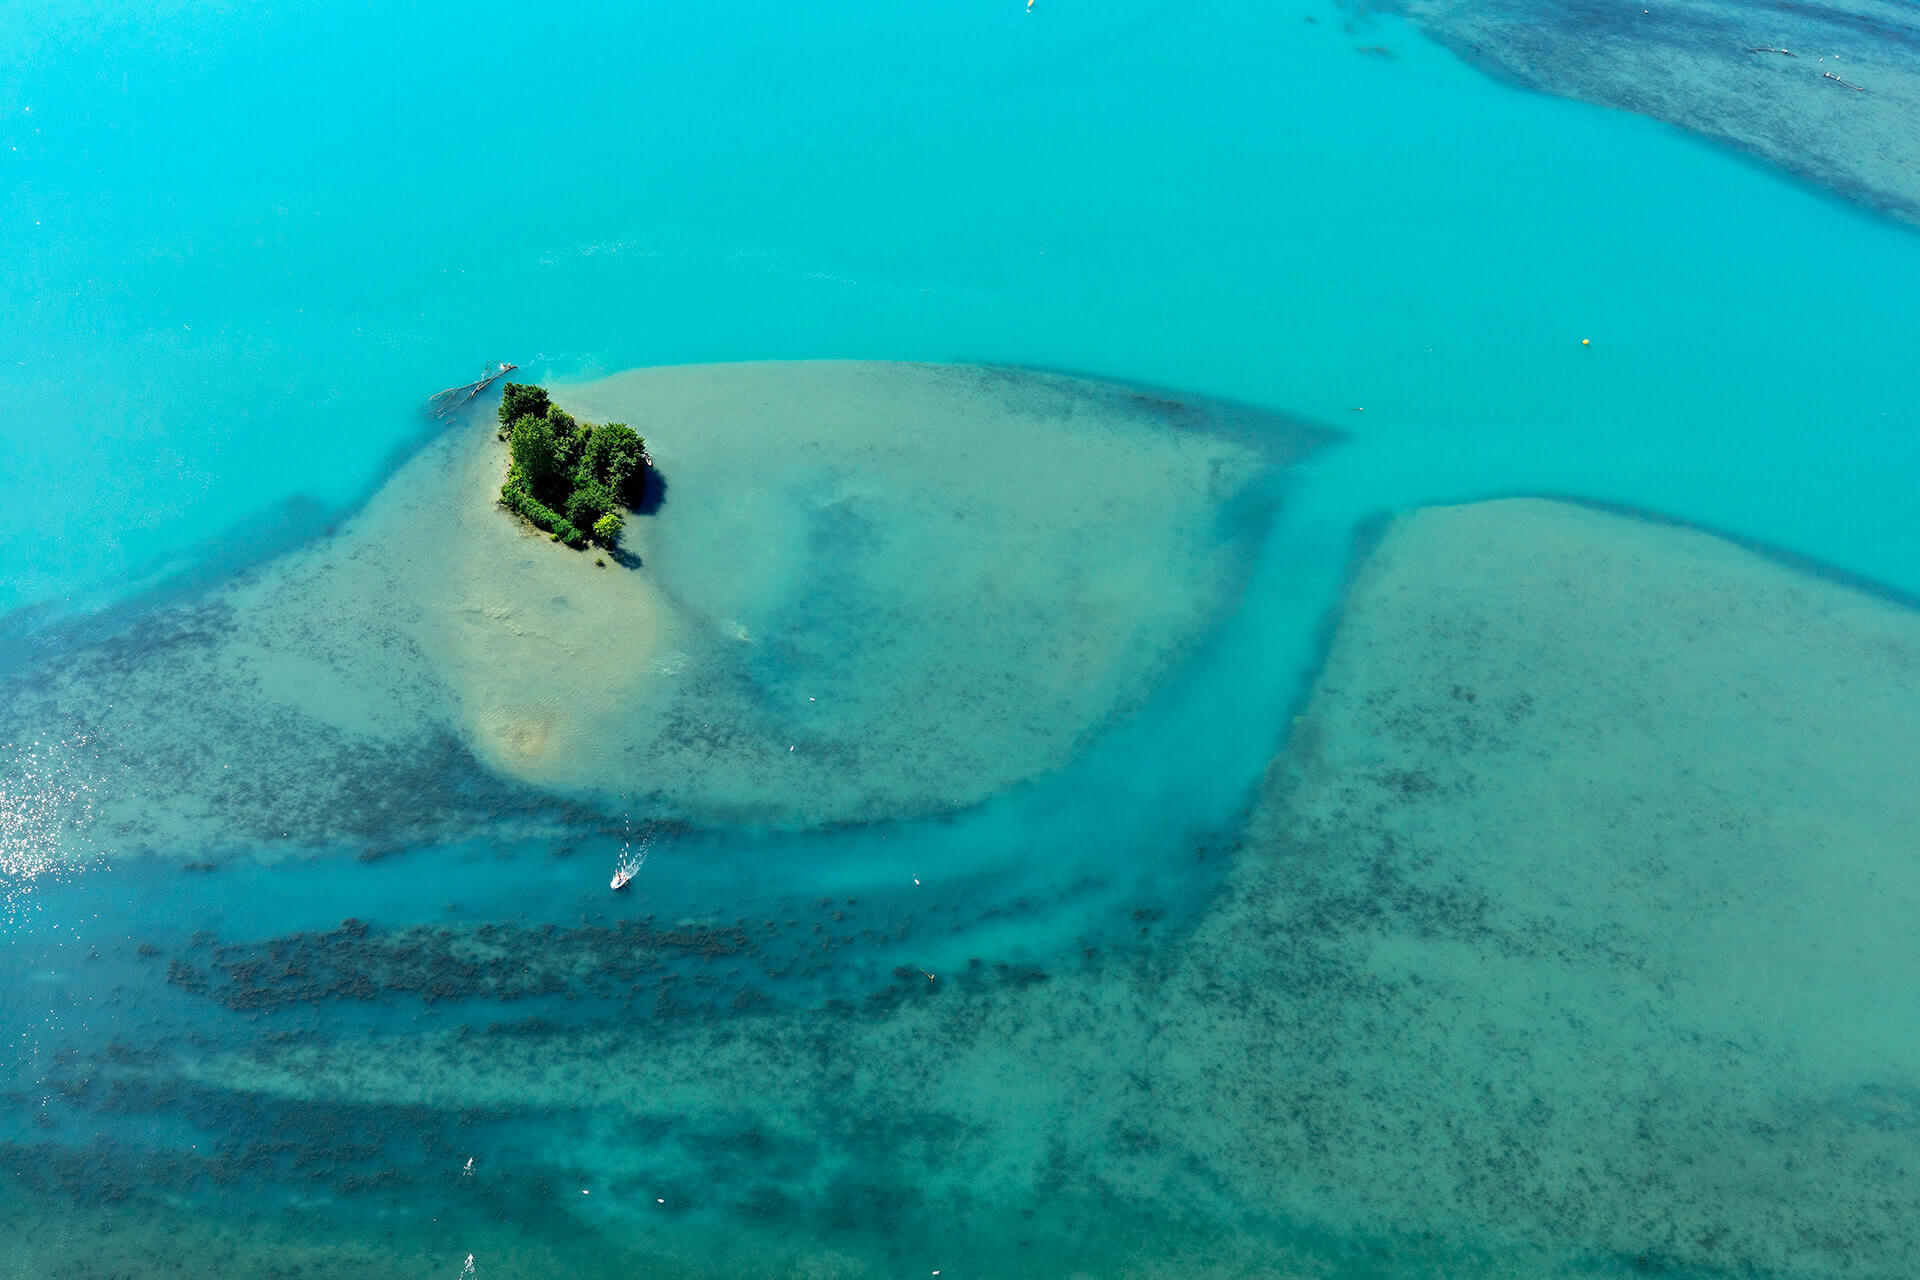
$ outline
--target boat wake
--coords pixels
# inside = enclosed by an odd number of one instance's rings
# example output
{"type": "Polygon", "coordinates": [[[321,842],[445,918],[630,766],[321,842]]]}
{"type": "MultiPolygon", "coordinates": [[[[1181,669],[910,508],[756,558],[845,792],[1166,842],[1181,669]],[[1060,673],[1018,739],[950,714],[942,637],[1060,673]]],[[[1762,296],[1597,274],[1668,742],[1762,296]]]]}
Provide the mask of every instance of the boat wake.
{"type": "Polygon", "coordinates": [[[625,888],[644,865],[650,850],[652,836],[648,833],[636,847],[630,839],[625,844],[610,884],[611,889],[617,891],[625,888]]]}

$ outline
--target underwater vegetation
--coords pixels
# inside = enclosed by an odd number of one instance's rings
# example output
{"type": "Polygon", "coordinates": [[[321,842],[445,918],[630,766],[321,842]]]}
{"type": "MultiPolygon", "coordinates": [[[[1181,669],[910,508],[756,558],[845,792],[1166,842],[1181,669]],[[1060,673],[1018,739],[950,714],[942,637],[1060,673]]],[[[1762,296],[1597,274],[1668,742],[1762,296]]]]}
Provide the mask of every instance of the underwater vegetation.
{"type": "Polygon", "coordinates": [[[1757,4],[1712,0],[1655,10],[1630,0],[1391,0],[1429,36],[1496,77],[1543,92],[1650,116],[1729,146],[1895,220],[1920,226],[1920,134],[1911,126],[1920,105],[1920,22],[1912,5],[1885,0],[1828,0],[1822,3],[1757,4]]]}
{"type": "MultiPolygon", "coordinates": [[[[12,1099],[41,1129],[0,1143],[0,1177],[39,1204],[91,1204],[82,1238],[118,1244],[208,1205],[262,1240],[222,1274],[385,1276],[425,1256],[480,1257],[480,1275],[729,1275],[1440,1276],[1604,1280],[1636,1274],[1876,1280],[1915,1272],[1920,1024],[1891,1008],[1920,981],[1920,876],[1908,852],[1920,802],[1903,773],[1920,737],[1920,622],[1905,605],[1700,531],[1561,503],[1511,500],[1397,515],[1359,555],[1322,665],[1245,809],[1200,843],[1163,843],[1161,859],[1224,877],[1193,920],[1171,925],[1142,893],[1088,911],[1068,946],[1022,950],[988,891],[767,901],[750,916],[349,921],[317,927],[151,936],[124,970],[175,1009],[153,1037],[51,1047],[12,1099]],[[127,1122],[195,1137],[149,1150],[111,1135],[127,1122]],[[261,1207],[268,1186],[305,1197],[287,1218],[261,1207]]],[[[187,1234],[114,1274],[148,1275],[231,1248],[187,1234]]],[[[1035,900],[1020,925],[1069,913],[1066,894],[1035,900]]],[[[3,1229],[31,1242],[47,1229],[26,1218],[3,1229]]]]}

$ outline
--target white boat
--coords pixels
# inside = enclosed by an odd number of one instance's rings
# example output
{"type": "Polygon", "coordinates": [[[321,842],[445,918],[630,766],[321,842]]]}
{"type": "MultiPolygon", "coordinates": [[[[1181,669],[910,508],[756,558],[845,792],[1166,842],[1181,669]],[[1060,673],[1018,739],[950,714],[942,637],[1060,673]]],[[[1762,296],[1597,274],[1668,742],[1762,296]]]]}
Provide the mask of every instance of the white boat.
{"type": "Polygon", "coordinates": [[[611,890],[616,891],[624,889],[633,878],[634,870],[624,866],[617,870],[611,880],[610,885],[611,890]]]}

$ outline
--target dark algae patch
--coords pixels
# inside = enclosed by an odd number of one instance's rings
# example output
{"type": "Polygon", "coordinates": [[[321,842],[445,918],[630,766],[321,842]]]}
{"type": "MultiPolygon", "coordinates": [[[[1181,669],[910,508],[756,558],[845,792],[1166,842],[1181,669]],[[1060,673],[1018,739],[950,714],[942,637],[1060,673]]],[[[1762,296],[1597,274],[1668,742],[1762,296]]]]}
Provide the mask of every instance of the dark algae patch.
{"type": "Polygon", "coordinates": [[[1465,60],[1501,78],[1539,91],[1613,107],[1662,120],[1719,142],[1895,220],[1920,225],[1920,72],[1920,9],[1892,0],[1833,0],[1829,3],[1744,3],[1732,0],[1652,7],[1640,0],[1398,0],[1392,5],[1465,60]]]}
{"type": "Polygon", "coordinates": [[[670,975],[670,962],[677,959],[713,960],[745,956],[753,949],[742,925],[657,927],[650,919],[574,928],[491,923],[459,927],[414,926],[378,931],[353,918],[334,929],[228,944],[202,939],[186,954],[167,961],[167,982],[233,1010],[272,1010],[331,1001],[384,1001],[406,998],[430,1004],[473,1000],[514,1001],[543,996],[630,997],[637,984],[670,975]]]}

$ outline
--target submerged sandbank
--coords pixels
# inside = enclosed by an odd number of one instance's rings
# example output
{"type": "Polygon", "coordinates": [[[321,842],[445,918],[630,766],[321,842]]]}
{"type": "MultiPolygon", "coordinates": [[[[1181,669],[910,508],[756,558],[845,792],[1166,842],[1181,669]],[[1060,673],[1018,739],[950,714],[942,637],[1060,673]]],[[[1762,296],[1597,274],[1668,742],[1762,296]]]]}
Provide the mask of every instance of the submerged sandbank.
{"type": "Polygon", "coordinates": [[[1639,0],[1598,4],[1576,0],[1393,0],[1427,35],[1494,75],[1540,91],[1650,116],[1738,149],[1889,217],[1920,225],[1920,86],[1920,22],[1911,6],[1884,0],[1842,0],[1826,4],[1762,5],[1723,0],[1650,10],[1639,0]]]}
{"type": "Polygon", "coordinates": [[[1678,1274],[1892,1275],[1920,1262],[1920,1232],[1904,1209],[1920,1176],[1920,1025],[1899,1000],[1920,978],[1920,871],[1907,836],[1920,814],[1905,762],[1920,743],[1920,615],[1847,585],[1799,571],[1705,533],[1543,501],[1513,501],[1419,512],[1395,522],[1357,579],[1328,660],[1248,837],[1266,852],[1242,863],[1227,905],[1201,932],[1179,987],[1203,1043],[1218,1031],[1254,1053],[1203,1074],[1198,1051],[1168,1055],[1191,1091],[1213,1167],[1347,1229],[1438,1224],[1519,1250],[1628,1266],[1649,1258],[1678,1274]],[[1212,1123],[1229,1103],[1266,1124],[1212,1123]]]}
{"type": "Polygon", "coordinates": [[[642,817],[805,826],[948,811],[1062,766],[1108,726],[1139,708],[1233,606],[1272,513],[1278,468],[1327,436],[1281,417],[1057,375],[941,366],[824,362],[647,370],[556,391],[561,402],[598,418],[627,420],[648,435],[670,490],[658,513],[635,518],[614,564],[557,546],[508,517],[495,501],[506,462],[486,405],[423,450],[331,537],[259,566],[190,606],[161,610],[109,641],[38,663],[0,683],[0,740],[34,751],[38,769],[79,798],[34,837],[76,853],[402,847],[512,817],[546,822],[548,796],[642,817]]]}
{"type": "Polygon", "coordinates": [[[1920,1026],[1905,997],[1920,981],[1920,867],[1910,855],[1920,802],[1905,774],[1920,743],[1920,615],[1704,533],[1530,499],[1416,512],[1393,522],[1357,572],[1325,664],[1243,831],[1225,894],[1174,951],[1089,955],[998,980],[907,972],[862,1008],[736,1016],[679,1026],[370,1039],[185,1057],[163,1069],[206,1087],[335,1104],[543,1114],[511,1150],[514,1163],[594,1179],[601,1198],[565,1207],[628,1261],[860,1272],[857,1252],[1031,1274],[1333,1272],[1382,1248],[1450,1275],[1778,1274],[1884,1278],[1920,1265],[1920,1230],[1909,1210],[1920,1173],[1920,1026]]]}
{"type": "Polygon", "coordinates": [[[553,391],[557,401],[587,417],[640,424],[668,488],[659,517],[635,522],[629,545],[675,614],[676,642],[652,657],[645,677],[578,723],[582,742],[601,744],[554,777],[532,758],[517,765],[534,779],[610,790],[638,778],[699,812],[747,819],[847,821],[956,808],[1062,766],[1101,730],[1138,709],[1237,599],[1277,501],[1276,471],[1328,437],[1278,415],[1050,374],[950,366],[816,362],[643,370],[553,391]]]}

